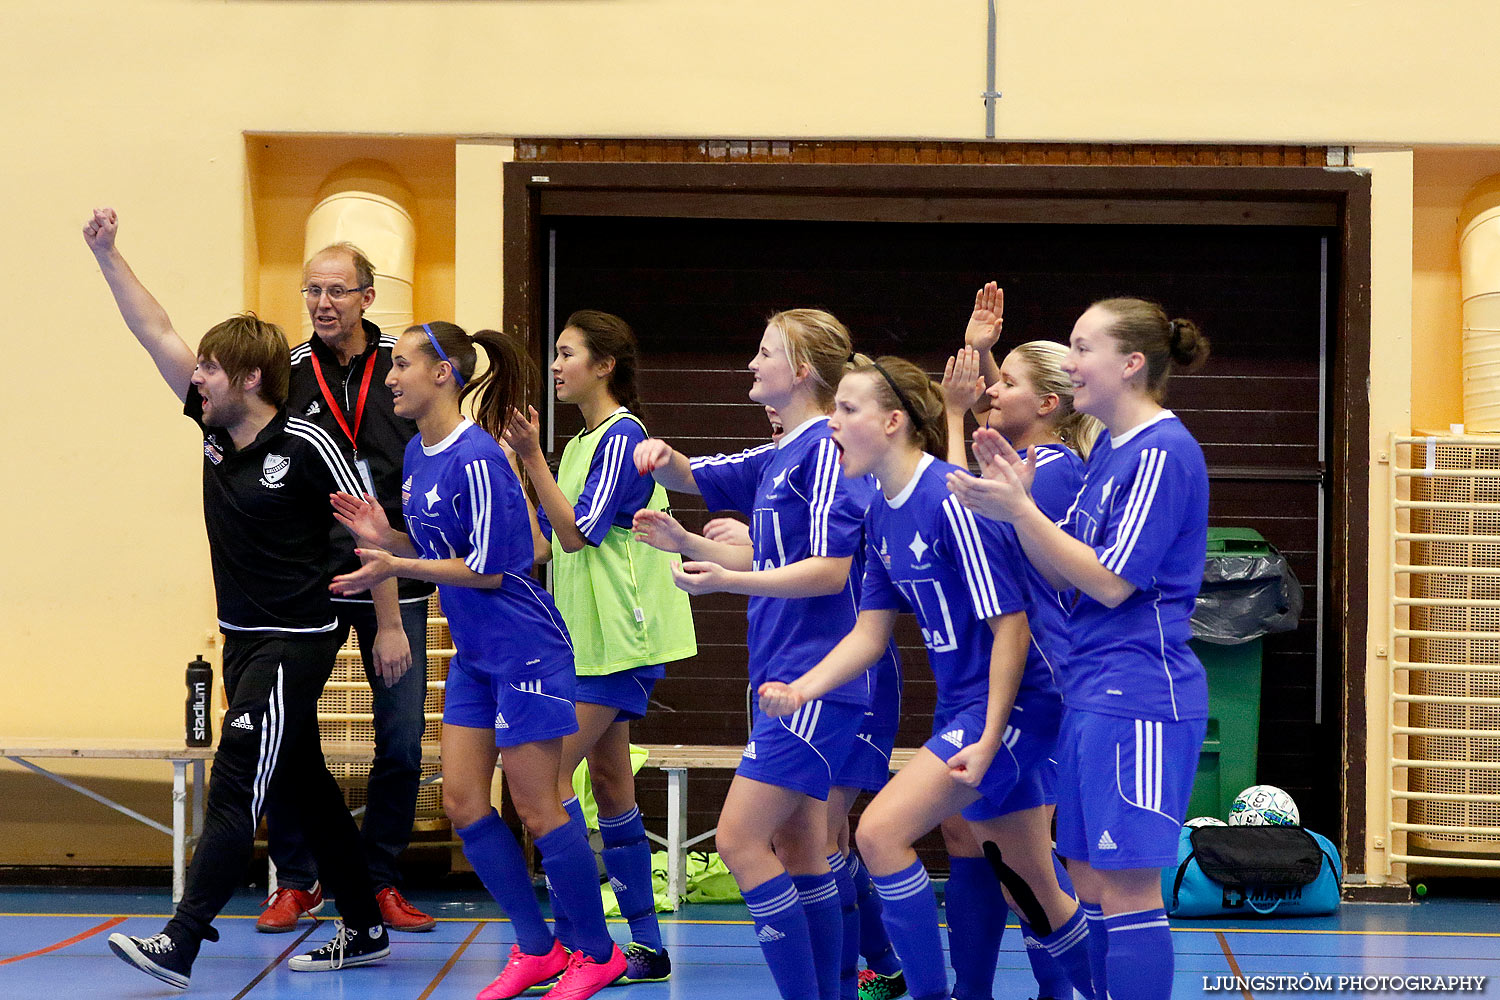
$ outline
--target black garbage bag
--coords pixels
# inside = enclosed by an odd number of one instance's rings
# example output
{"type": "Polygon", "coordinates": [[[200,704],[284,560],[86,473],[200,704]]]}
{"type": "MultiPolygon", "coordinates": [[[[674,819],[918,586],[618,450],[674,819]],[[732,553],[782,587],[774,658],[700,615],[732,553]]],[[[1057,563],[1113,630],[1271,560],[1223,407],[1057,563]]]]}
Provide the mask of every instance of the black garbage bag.
{"type": "Polygon", "coordinates": [[[1267,553],[1214,556],[1206,560],[1203,582],[1190,623],[1193,638],[1218,645],[1237,645],[1269,634],[1295,630],[1303,607],[1302,588],[1284,557],[1271,546],[1267,553]]]}

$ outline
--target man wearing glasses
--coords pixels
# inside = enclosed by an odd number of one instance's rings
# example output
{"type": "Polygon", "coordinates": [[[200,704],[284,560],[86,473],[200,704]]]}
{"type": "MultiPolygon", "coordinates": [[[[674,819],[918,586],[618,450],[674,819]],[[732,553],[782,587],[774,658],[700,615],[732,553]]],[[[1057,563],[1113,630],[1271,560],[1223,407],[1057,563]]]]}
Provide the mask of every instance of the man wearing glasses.
{"type": "MultiPolygon", "coordinates": [[[[394,524],[401,524],[401,471],[405,445],[416,432],[415,424],[394,414],[391,394],[386,384],[394,341],[363,316],[375,299],[373,265],[354,244],[337,243],[320,250],[304,266],[302,291],[315,336],[292,351],[288,411],[321,426],[338,444],[394,524]]],[[[335,598],[342,637],[353,626],[372,695],[376,750],[367,786],[367,804],[361,831],[365,856],[385,924],[392,930],[428,931],[436,921],[407,902],[400,890],[397,860],[409,842],[419,785],[426,688],[426,623],[431,584],[400,579],[399,604],[388,594],[335,598]]],[[[317,868],[297,818],[300,811],[272,799],[268,809],[269,854],[277,869],[279,887],[267,900],[256,929],[267,932],[291,931],[302,916],[318,911],[323,901],[317,868]]],[[[331,540],[331,574],[347,573],[359,568],[352,537],[336,525],[331,540]]]]}

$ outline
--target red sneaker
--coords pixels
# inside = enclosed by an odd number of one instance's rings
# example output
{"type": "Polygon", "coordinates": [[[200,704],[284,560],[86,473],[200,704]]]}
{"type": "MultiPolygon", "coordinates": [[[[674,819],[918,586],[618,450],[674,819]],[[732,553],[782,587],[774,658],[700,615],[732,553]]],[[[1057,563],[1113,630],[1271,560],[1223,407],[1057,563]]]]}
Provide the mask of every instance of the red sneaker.
{"type": "Polygon", "coordinates": [[[257,921],[256,931],[269,933],[282,933],[292,931],[302,917],[314,915],[322,909],[324,902],[320,884],[315,882],[310,892],[281,886],[267,898],[263,904],[264,909],[257,921]]]}
{"type": "Polygon", "coordinates": [[[431,931],[435,926],[435,919],[412,905],[406,900],[399,890],[393,887],[387,887],[377,892],[377,900],[382,918],[388,929],[409,932],[431,931]]]}
{"type": "Polygon", "coordinates": [[[476,1000],[506,1000],[519,995],[530,987],[556,977],[569,966],[568,952],[559,941],[554,940],[552,947],[546,955],[532,955],[522,952],[518,945],[512,945],[507,963],[500,975],[478,994],[476,1000]]]}
{"type": "Polygon", "coordinates": [[[582,950],[574,951],[569,958],[568,965],[555,987],[543,996],[542,1000],[585,1000],[617,981],[627,968],[627,960],[619,948],[614,946],[609,957],[603,962],[594,961],[582,950]]]}

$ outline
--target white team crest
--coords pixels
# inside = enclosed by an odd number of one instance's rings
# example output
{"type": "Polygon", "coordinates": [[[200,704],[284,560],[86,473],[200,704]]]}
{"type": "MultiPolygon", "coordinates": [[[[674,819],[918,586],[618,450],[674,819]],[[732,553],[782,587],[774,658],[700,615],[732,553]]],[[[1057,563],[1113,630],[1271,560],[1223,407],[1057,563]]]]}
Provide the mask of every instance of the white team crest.
{"type": "Polygon", "coordinates": [[[426,502],[426,508],[425,513],[430,515],[435,513],[434,508],[441,498],[438,492],[435,482],[431,489],[423,495],[426,502]]]}
{"type": "Polygon", "coordinates": [[[923,539],[918,531],[908,546],[913,553],[914,563],[920,564],[923,558],[930,547],[923,539]]]}
{"type": "Polygon", "coordinates": [[[290,467],[290,458],[272,453],[268,453],[263,461],[262,476],[261,481],[263,485],[274,486],[284,478],[290,467]]]}

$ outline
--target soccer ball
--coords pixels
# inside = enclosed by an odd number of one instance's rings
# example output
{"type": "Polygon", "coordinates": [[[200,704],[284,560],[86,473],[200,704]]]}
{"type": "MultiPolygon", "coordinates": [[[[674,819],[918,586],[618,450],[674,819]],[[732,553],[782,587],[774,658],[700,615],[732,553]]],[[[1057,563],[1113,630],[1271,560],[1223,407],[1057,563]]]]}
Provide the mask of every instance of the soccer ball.
{"type": "Polygon", "coordinates": [[[1231,806],[1228,822],[1230,826],[1300,826],[1300,814],[1296,803],[1288,793],[1278,787],[1270,785],[1254,785],[1240,792],[1231,806]]]}
{"type": "Polygon", "coordinates": [[[1227,826],[1225,822],[1215,817],[1207,816],[1200,816],[1188,820],[1183,824],[1185,827],[1194,828],[1208,826],[1227,826]]]}

